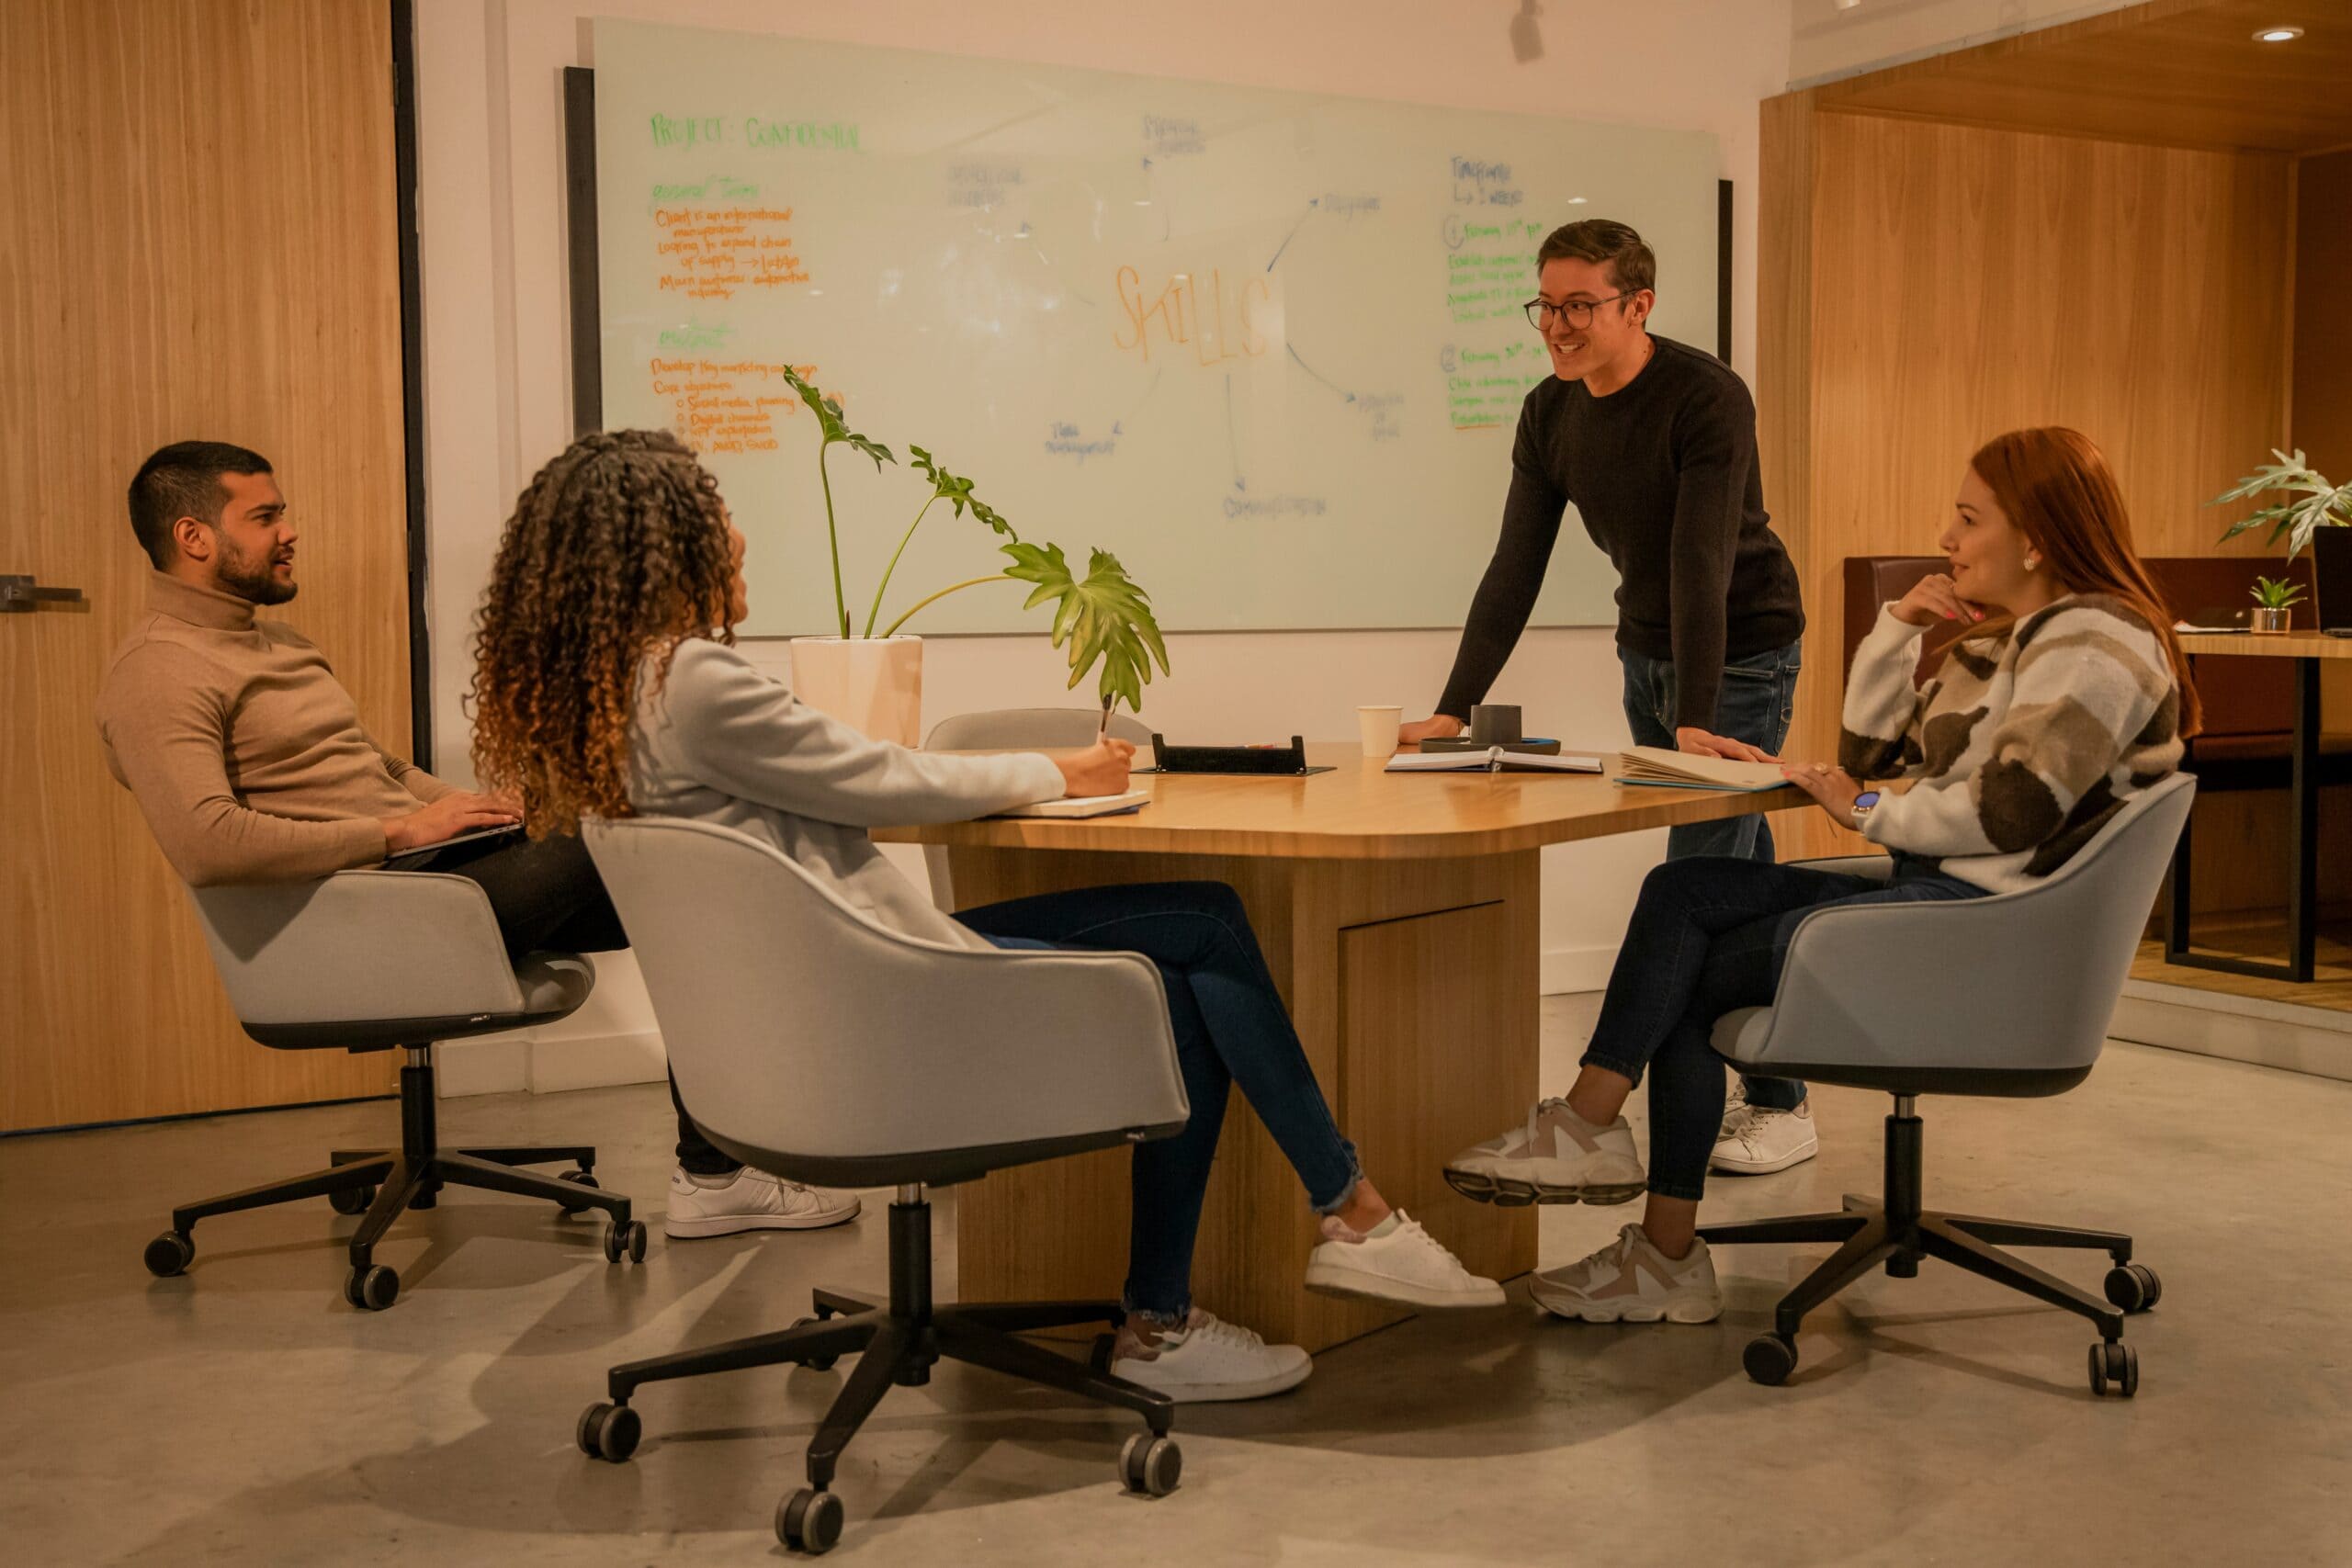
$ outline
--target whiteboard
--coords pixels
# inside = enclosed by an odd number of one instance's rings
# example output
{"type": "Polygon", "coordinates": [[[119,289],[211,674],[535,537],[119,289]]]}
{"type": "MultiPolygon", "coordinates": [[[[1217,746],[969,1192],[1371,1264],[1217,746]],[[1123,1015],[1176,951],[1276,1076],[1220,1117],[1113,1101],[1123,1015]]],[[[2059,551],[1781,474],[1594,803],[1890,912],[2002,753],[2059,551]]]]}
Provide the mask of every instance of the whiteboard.
{"type": "MultiPolygon", "coordinates": [[[[1549,371],[1521,304],[1534,293],[1534,251],[1555,225],[1602,215],[1634,224],[1659,257],[1655,330],[1689,343],[1712,341],[1716,312],[1717,152],[1712,136],[600,19],[594,23],[597,226],[604,424],[676,429],[704,456],[747,539],[752,636],[831,631],[835,613],[812,418],[775,373],[787,363],[840,400],[851,427],[893,448],[900,464],[886,469],[840,446],[828,457],[854,630],[929,487],[905,465],[919,444],[1031,540],[1060,544],[1082,574],[1089,548],[1110,549],[1149,593],[1165,630],[1459,626],[1498,531],[1520,400],[1549,371]]],[[[892,581],[877,629],[925,594],[1005,565],[990,532],[935,506],[892,581]]],[[[1611,625],[1616,576],[1570,512],[1534,616],[1538,625],[1611,625]]],[[[904,628],[923,633],[1037,630],[1023,587],[999,583],[944,597],[904,628]]]]}

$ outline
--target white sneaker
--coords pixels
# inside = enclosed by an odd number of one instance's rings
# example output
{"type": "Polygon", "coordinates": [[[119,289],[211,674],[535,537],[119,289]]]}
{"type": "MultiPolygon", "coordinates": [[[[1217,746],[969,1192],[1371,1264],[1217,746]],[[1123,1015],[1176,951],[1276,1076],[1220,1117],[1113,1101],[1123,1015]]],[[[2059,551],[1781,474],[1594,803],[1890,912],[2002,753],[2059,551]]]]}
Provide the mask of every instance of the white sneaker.
{"type": "Polygon", "coordinates": [[[1312,1371],[1312,1359],[1303,1348],[1292,1345],[1268,1346],[1260,1335],[1195,1307],[1182,1327],[1164,1330],[1156,1344],[1147,1348],[1126,1329],[1120,1330],[1110,1364],[1112,1375],[1164,1393],[1179,1404],[1250,1400],[1283,1393],[1301,1384],[1312,1371]]]}
{"type": "Polygon", "coordinates": [[[1783,1170],[1816,1156],[1818,1145],[1809,1099],[1792,1110],[1781,1110],[1743,1103],[1736,1122],[1728,1113],[1710,1160],[1712,1169],[1736,1175],[1765,1175],[1783,1170]]]}
{"type": "Polygon", "coordinates": [[[1616,1322],[1702,1324],[1713,1321],[1722,1313],[1723,1300],[1705,1242],[1694,1239],[1690,1253],[1680,1260],[1668,1259],[1653,1246],[1638,1224],[1626,1224],[1616,1242],[1576,1264],[1531,1277],[1530,1296],[1555,1315],[1594,1323],[1616,1322]]]}
{"type": "Polygon", "coordinates": [[[1393,1302],[1423,1308],[1469,1308],[1502,1305],[1504,1293],[1497,1281],[1470,1274],[1458,1259],[1400,1209],[1371,1232],[1355,1232],[1331,1214],[1324,1217],[1321,1227],[1326,1239],[1312,1250],[1304,1280],[1307,1288],[1325,1294],[1393,1302]]]}
{"type": "Polygon", "coordinates": [[[1524,1125],[1476,1145],[1450,1160],[1442,1172],[1449,1185],[1467,1198],[1503,1206],[1578,1202],[1614,1204],[1628,1201],[1645,1190],[1645,1176],[1628,1122],[1621,1115],[1606,1127],[1594,1127],[1575,1113],[1563,1098],[1539,1100],[1524,1125]]]}
{"type": "Polygon", "coordinates": [[[706,1238],[757,1230],[808,1230],[835,1225],[855,1218],[863,1207],[859,1197],[789,1181],[746,1166],[729,1178],[695,1177],[681,1168],[673,1170],[663,1235],[673,1238],[706,1238]]]}
{"type": "Polygon", "coordinates": [[[1726,1098],[1725,1106],[1719,1128],[1719,1140],[1732,1136],[1736,1128],[1744,1119],[1749,1107],[1747,1092],[1746,1079],[1735,1074],[1732,1080],[1732,1087],[1726,1098]]]}

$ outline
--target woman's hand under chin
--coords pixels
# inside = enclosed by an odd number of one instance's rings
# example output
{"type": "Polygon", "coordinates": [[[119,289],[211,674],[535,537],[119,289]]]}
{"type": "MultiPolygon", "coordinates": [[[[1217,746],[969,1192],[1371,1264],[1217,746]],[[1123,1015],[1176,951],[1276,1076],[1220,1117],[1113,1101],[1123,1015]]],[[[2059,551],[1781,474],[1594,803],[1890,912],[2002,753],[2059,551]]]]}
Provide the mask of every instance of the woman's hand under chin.
{"type": "Polygon", "coordinates": [[[1821,806],[1839,826],[1853,829],[1852,808],[1862,789],[1860,784],[1840,768],[1820,763],[1786,763],[1781,767],[1782,774],[1821,806]]]}

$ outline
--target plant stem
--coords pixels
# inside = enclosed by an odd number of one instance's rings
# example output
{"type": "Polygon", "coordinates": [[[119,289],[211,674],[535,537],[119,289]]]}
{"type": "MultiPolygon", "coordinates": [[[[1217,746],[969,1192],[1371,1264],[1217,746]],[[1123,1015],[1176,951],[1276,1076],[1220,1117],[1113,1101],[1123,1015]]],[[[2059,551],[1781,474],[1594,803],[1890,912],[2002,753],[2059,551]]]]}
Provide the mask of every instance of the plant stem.
{"type": "Polygon", "coordinates": [[[938,493],[935,490],[923,504],[895,552],[884,573],[870,611],[864,635],[870,637],[874,635],[874,627],[887,586],[904,550],[933,502],[938,499],[938,493]]]}
{"type": "Polygon", "coordinates": [[[1001,581],[1014,581],[1002,572],[954,584],[920,601],[902,615],[882,634],[885,637],[895,635],[900,626],[921,610],[937,600],[960,590],[1001,581]]]}
{"type": "Polygon", "coordinates": [[[844,639],[850,637],[850,625],[842,582],[833,502],[825,459],[831,442],[820,443],[820,471],[827,512],[829,538],[836,598],[839,636],[844,639]]]}

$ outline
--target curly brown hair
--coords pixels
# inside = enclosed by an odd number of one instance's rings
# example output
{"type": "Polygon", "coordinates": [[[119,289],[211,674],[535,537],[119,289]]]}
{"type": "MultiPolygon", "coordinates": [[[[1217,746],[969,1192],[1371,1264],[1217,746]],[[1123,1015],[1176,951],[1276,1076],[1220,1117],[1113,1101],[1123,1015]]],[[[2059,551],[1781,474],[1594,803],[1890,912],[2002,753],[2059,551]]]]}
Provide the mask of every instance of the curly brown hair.
{"type": "Polygon", "coordinates": [[[682,442],[667,433],[632,430],[585,434],[541,469],[521,496],[503,533],[476,621],[477,670],[468,697],[475,722],[472,758],[482,786],[518,795],[532,837],[575,832],[582,816],[626,817],[628,736],[640,662],[659,650],[655,680],[665,678],[678,641],[705,635],[731,644],[730,590],[735,569],[727,516],[714,479],[682,442]]]}

